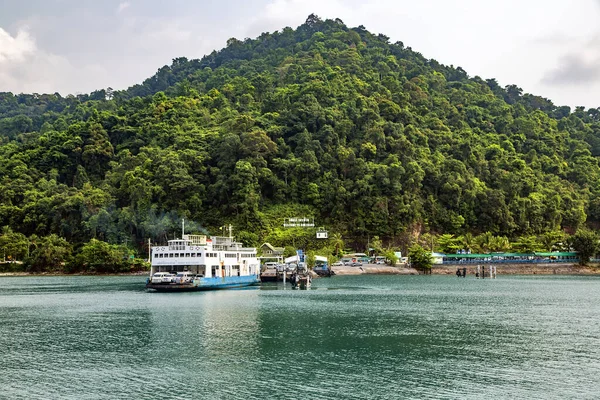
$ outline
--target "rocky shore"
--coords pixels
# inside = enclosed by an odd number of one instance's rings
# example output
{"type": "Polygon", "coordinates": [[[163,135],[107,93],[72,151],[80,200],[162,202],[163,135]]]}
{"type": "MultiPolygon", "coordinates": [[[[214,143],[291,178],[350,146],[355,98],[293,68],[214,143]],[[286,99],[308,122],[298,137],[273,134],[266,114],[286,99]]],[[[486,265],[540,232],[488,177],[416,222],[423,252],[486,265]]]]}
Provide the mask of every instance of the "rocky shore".
{"type": "MultiPolygon", "coordinates": [[[[565,264],[550,263],[546,264],[495,264],[497,275],[600,275],[600,265],[581,266],[577,264],[565,264]]],[[[341,266],[332,267],[332,271],[337,275],[387,274],[392,275],[416,275],[423,274],[423,272],[407,266],[393,266],[385,265],[365,264],[359,267],[341,266]]],[[[476,265],[433,265],[431,273],[437,275],[455,275],[457,268],[467,268],[467,275],[474,276],[476,271],[476,265]]],[[[487,270],[488,265],[484,264],[487,270]]]]}
{"type": "MultiPolygon", "coordinates": [[[[585,266],[581,266],[577,264],[562,264],[553,263],[549,264],[494,264],[496,267],[497,275],[600,275],[600,264],[585,266]]],[[[404,265],[396,266],[369,264],[365,264],[359,267],[341,266],[332,267],[332,271],[338,276],[347,275],[377,274],[386,275],[418,275],[424,273],[418,270],[404,265]]],[[[435,275],[455,275],[457,268],[467,268],[467,276],[474,276],[476,271],[476,265],[464,265],[457,264],[453,265],[433,265],[431,273],[435,275]]],[[[25,272],[1,272],[0,277],[15,276],[90,276],[95,274],[83,274],[43,273],[38,274],[25,272]]],[[[147,275],[148,271],[141,271],[139,272],[113,274],[96,274],[105,276],[122,276],[147,275]]],[[[483,263],[487,269],[488,265],[483,263]]],[[[318,277],[315,273],[313,277],[318,277]]]]}
{"type": "Polygon", "coordinates": [[[38,277],[43,276],[148,276],[149,271],[140,271],[136,272],[104,274],[96,273],[76,273],[70,274],[62,272],[46,272],[38,273],[22,272],[0,272],[0,277],[28,276],[34,276],[38,277]]]}
{"type": "Polygon", "coordinates": [[[410,275],[418,275],[419,271],[413,268],[409,268],[405,266],[400,266],[396,267],[387,265],[365,264],[359,267],[342,266],[338,266],[332,267],[332,271],[337,275],[358,275],[365,274],[410,275]]]}
{"type": "MultiPolygon", "coordinates": [[[[497,275],[600,275],[600,265],[596,265],[583,266],[576,264],[549,263],[547,264],[493,264],[496,268],[497,275]]],[[[432,274],[445,275],[455,275],[457,268],[467,268],[467,275],[475,275],[477,265],[463,265],[457,264],[455,265],[436,265],[432,267],[432,274]]],[[[487,270],[489,264],[483,264],[487,270]]]]}

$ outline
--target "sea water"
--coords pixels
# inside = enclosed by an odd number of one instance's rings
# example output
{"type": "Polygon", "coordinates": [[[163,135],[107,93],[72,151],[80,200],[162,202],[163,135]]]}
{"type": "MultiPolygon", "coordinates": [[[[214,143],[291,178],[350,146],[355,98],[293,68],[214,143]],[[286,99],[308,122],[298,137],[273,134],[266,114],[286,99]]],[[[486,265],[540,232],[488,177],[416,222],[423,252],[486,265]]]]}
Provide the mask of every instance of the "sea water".
{"type": "Polygon", "coordinates": [[[0,277],[0,399],[305,399],[516,399],[600,398],[600,277],[514,276],[480,280],[450,276],[378,276],[370,275],[314,279],[311,290],[299,291],[279,283],[238,290],[183,293],[154,293],[144,289],[145,277],[0,277]]]}

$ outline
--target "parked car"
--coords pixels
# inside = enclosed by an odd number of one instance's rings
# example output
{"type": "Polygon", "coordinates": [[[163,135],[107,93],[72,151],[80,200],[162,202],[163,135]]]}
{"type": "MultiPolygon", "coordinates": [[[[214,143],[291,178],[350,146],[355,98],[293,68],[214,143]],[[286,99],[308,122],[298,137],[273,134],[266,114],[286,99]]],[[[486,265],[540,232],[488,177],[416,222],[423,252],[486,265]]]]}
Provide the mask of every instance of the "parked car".
{"type": "Polygon", "coordinates": [[[174,275],[166,272],[158,272],[154,274],[153,274],[151,279],[151,283],[170,283],[173,281],[174,275]]]}
{"type": "Polygon", "coordinates": [[[289,263],[291,264],[278,264],[276,268],[277,272],[284,272],[291,273],[295,271],[297,267],[297,264],[293,263],[289,263]]]}
{"type": "Polygon", "coordinates": [[[175,283],[186,283],[190,282],[193,278],[193,274],[191,272],[185,271],[183,272],[178,272],[174,278],[175,279],[173,279],[175,283]]]}
{"type": "Polygon", "coordinates": [[[263,265],[263,269],[274,269],[276,268],[278,264],[275,262],[265,262],[263,265]]]}
{"type": "Polygon", "coordinates": [[[335,262],[331,265],[334,266],[343,266],[344,264],[343,262],[339,261],[335,262]]]}
{"type": "Polygon", "coordinates": [[[350,265],[353,267],[357,267],[362,266],[362,263],[360,262],[352,262],[350,265]]]}

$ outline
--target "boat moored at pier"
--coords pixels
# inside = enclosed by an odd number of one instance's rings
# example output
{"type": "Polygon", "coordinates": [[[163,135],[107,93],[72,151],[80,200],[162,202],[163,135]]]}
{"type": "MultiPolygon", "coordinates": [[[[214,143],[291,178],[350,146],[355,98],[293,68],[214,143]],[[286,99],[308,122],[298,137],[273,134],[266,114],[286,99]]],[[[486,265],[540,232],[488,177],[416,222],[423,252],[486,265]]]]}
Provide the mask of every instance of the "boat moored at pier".
{"type": "Polygon", "coordinates": [[[191,291],[222,289],[247,286],[259,283],[260,269],[256,248],[246,248],[231,237],[196,235],[183,235],[182,239],[169,240],[167,246],[152,246],[151,251],[151,269],[146,288],[162,292],[191,291]]]}

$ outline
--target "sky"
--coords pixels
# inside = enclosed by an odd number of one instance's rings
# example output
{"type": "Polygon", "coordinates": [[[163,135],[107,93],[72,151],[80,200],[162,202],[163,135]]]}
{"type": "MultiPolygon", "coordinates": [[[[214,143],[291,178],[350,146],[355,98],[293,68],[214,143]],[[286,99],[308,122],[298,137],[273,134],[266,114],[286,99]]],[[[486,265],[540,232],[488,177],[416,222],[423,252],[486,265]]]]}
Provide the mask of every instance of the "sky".
{"type": "Polygon", "coordinates": [[[348,27],[365,26],[369,31],[389,36],[391,42],[401,41],[416,51],[443,64],[462,67],[470,76],[479,76],[484,79],[494,78],[503,86],[515,84],[525,92],[548,98],[558,105],[600,107],[600,0],[354,0],[169,0],[0,0],[0,92],[78,94],[104,88],[123,89],[141,82],[177,57],[198,58],[224,47],[228,38],[255,38],[263,32],[272,32],[288,26],[297,28],[312,12],[322,18],[340,18],[348,27]]]}

